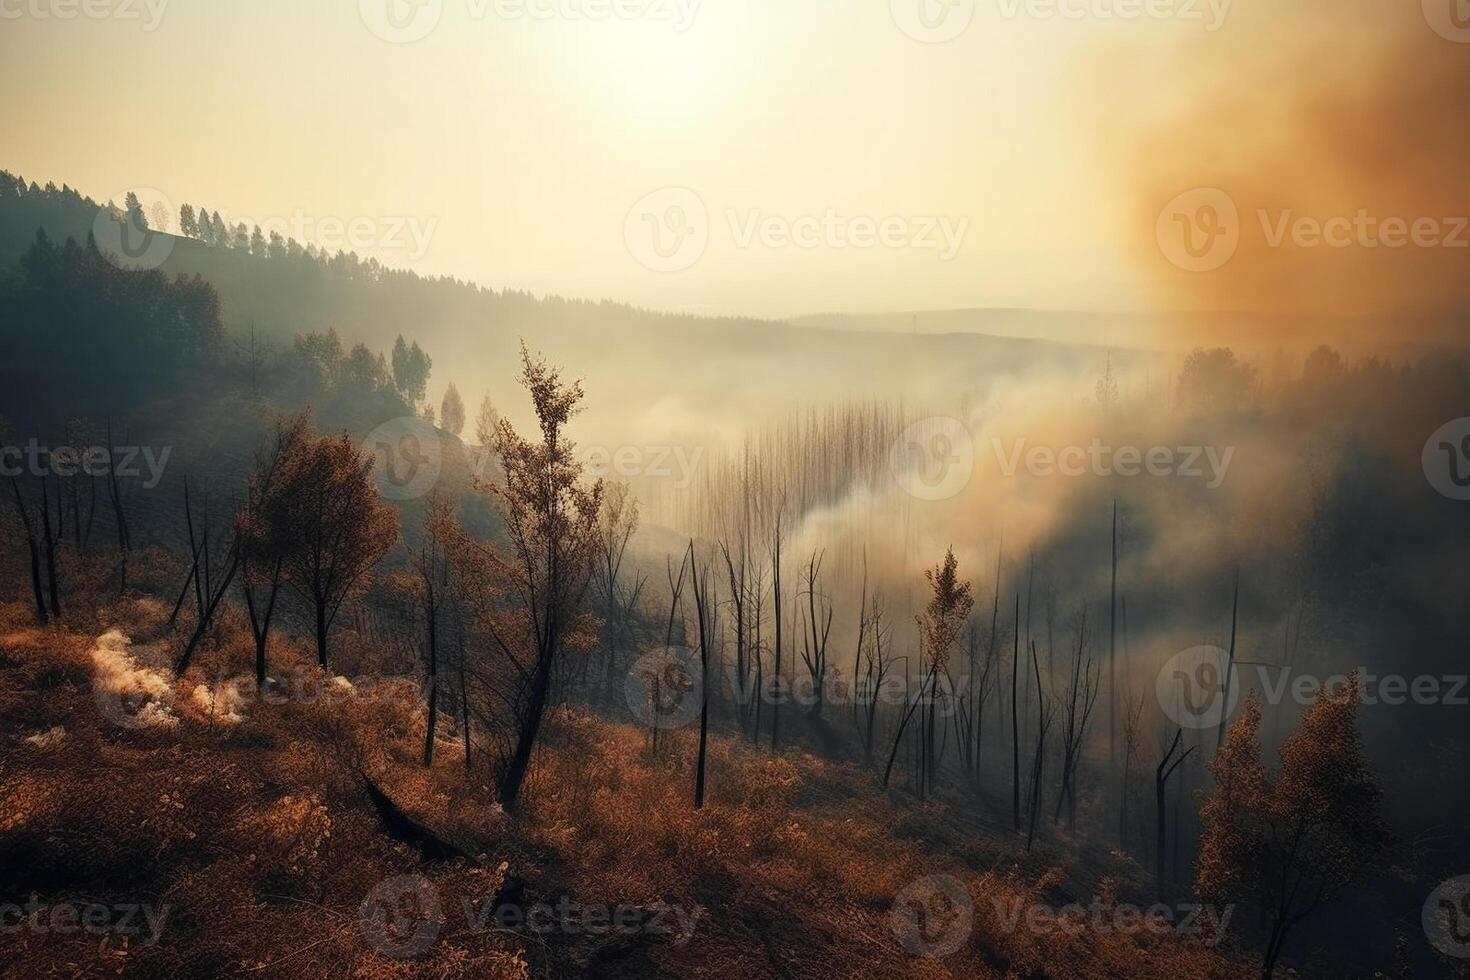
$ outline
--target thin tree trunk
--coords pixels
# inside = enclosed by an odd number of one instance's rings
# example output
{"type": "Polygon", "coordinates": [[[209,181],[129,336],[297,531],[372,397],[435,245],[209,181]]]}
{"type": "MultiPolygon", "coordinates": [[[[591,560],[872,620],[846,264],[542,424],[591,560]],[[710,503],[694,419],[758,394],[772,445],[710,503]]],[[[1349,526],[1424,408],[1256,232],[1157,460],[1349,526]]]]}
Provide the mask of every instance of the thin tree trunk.
{"type": "Polygon", "coordinates": [[[204,636],[239,567],[240,561],[238,553],[233,553],[226,568],[224,580],[218,591],[214,593],[192,635],[176,664],[175,673],[180,675],[188,668],[194,652],[204,636]]]}
{"type": "MultiPolygon", "coordinates": [[[[266,680],[268,636],[279,590],[283,559],[278,557],[273,568],[269,595],[259,628],[255,632],[256,662],[256,672],[258,685],[263,685],[266,680]]],[[[254,615],[252,611],[251,618],[254,626],[254,615]]]]}
{"type": "Polygon", "coordinates": [[[434,601],[431,597],[426,605],[428,660],[428,674],[427,678],[428,694],[426,731],[423,764],[427,767],[432,765],[437,721],[438,691],[437,614],[434,601]]]}
{"type": "Polygon", "coordinates": [[[471,770],[471,727],[468,689],[466,671],[466,654],[463,624],[457,618],[457,639],[459,691],[462,717],[462,733],[464,744],[464,765],[467,775],[471,770]]]}
{"type": "Polygon", "coordinates": [[[10,480],[15,508],[22,522],[26,536],[29,555],[31,580],[38,623],[45,625],[50,619],[42,582],[40,554],[29,512],[25,504],[16,479],[12,476],[10,480]]]}
{"type": "MultiPolygon", "coordinates": [[[[44,475],[41,479],[42,493],[42,507],[41,512],[46,552],[48,586],[49,590],[49,609],[53,619],[59,619],[62,614],[60,595],[59,578],[57,568],[57,534],[51,525],[48,487],[49,477],[44,475]]],[[[58,507],[60,502],[58,489],[58,507]]]]}
{"type": "Polygon", "coordinates": [[[318,598],[315,602],[315,631],[316,645],[319,665],[322,669],[326,669],[328,662],[328,628],[326,604],[323,599],[318,598]]]}
{"type": "Polygon", "coordinates": [[[1021,788],[1019,738],[1018,681],[1019,647],[1019,593],[1017,593],[1015,603],[1015,623],[1013,641],[1012,690],[1013,801],[1013,827],[1016,832],[1021,831],[1021,788]]]}
{"type": "Polygon", "coordinates": [[[1236,651],[1239,590],[1239,570],[1237,569],[1234,577],[1232,605],[1231,628],[1227,664],[1223,684],[1223,697],[1221,715],[1217,733],[1217,753],[1223,744],[1223,740],[1225,736],[1230,694],[1230,686],[1236,651]]]}
{"type": "Polygon", "coordinates": [[[773,595],[775,640],[772,688],[773,693],[771,750],[778,751],[780,736],[780,711],[782,696],[782,636],[780,566],[780,519],[778,516],[773,547],[773,595]]]}
{"type": "Polygon", "coordinates": [[[113,510],[119,548],[119,595],[126,593],[128,559],[131,543],[121,496],[121,489],[117,480],[115,460],[116,452],[112,437],[110,418],[106,425],[109,458],[108,477],[108,487],[113,510]]]}
{"type": "Polygon", "coordinates": [[[1109,747],[1109,766],[1116,769],[1117,761],[1116,736],[1117,730],[1116,718],[1117,692],[1116,677],[1117,591],[1118,542],[1117,525],[1117,502],[1115,498],[1113,502],[1111,533],[1111,562],[1109,624],[1109,657],[1108,680],[1109,694],[1108,709],[1109,747]]]}
{"type": "Polygon", "coordinates": [[[175,626],[178,615],[193,583],[197,577],[199,556],[198,550],[194,550],[190,568],[168,620],[170,631],[175,626]]]}
{"type": "Polygon", "coordinates": [[[699,634],[701,666],[701,699],[700,726],[696,773],[695,799],[694,803],[695,809],[701,809],[704,803],[706,778],[706,764],[709,700],[708,640],[709,626],[707,619],[707,597],[704,589],[708,587],[707,577],[703,587],[699,578],[697,562],[694,556],[694,548],[692,540],[689,547],[692,582],[696,607],[699,634]]]}
{"type": "Polygon", "coordinates": [[[505,812],[511,812],[516,806],[529,768],[533,747],[540,728],[549,692],[553,660],[550,652],[543,652],[539,657],[533,676],[528,704],[518,732],[517,742],[511,759],[501,783],[500,802],[505,812]]]}

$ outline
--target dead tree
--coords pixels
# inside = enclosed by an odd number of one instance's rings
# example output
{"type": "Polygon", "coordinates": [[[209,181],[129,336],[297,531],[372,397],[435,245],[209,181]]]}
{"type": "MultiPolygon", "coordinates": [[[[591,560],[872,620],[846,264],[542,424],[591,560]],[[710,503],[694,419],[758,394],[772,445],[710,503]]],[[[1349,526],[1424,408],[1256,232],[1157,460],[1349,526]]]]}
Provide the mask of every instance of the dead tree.
{"type": "Polygon", "coordinates": [[[751,668],[748,656],[749,631],[746,617],[749,601],[746,592],[747,555],[742,541],[738,564],[726,543],[723,539],[719,545],[726,569],[730,591],[736,652],[734,684],[736,703],[741,711],[748,708],[749,679],[751,668]]]}
{"type": "Polygon", "coordinates": [[[712,638],[718,627],[718,599],[710,594],[709,568],[707,563],[702,581],[692,539],[689,546],[692,586],[695,602],[700,652],[701,692],[700,726],[698,748],[694,805],[697,810],[703,807],[705,795],[707,746],[710,692],[709,654],[712,638]]]}
{"type": "MultiPolygon", "coordinates": [[[[1239,572],[1237,568],[1234,576],[1230,636],[1226,667],[1223,683],[1222,705],[1228,706],[1231,693],[1230,685],[1235,663],[1237,635],[1237,620],[1239,596],[1239,572]]],[[[1227,711],[1222,709],[1217,735],[1217,753],[1223,744],[1226,732],[1227,711]]]]}
{"type": "Polygon", "coordinates": [[[67,488],[72,518],[73,546],[77,554],[85,553],[96,502],[95,482],[91,477],[85,464],[82,429],[84,425],[80,419],[72,419],[67,423],[66,430],[67,451],[70,455],[70,464],[75,468],[70,477],[67,488]],[[82,522],[79,481],[86,474],[91,491],[90,510],[87,522],[82,522]]]}
{"type": "Polygon", "coordinates": [[[1084,606],[1079,612],[1075,628],[1075,643],[1067,693],[1063,707],[1064,713],[1062,736],[1062,780],[1054,815],[1054,822],[1059,822],[1064,803],[1068,805],[1069,825],[1075,829],[1076,811],[1077,773],[1089,723],[1099,692],[1099,669],[1087,651],[1090,643],[1086,610],[1084,606]]]}
{"type": "Polygon", "coordinates": [[[1175,758],[1183,732],[1181,727],[1176,729],[1176,733],[1168,749],[1163,755],[1156,769],[1155,785],[1156,807],[1156,878],[1157,886],[1162,893],[1165,887],[1167,833],[1166,802],[1166,790],[1169,779],[1194,750],[1191,746],[1175,758]]]}
{"type": "Polygon", "coordinates": [[[442,607],[448,598],[450,575],[446,541],[454,533],[452,505],[435,493],[429,501],[426,509],[422,542],[413,564],[418,602],[424,619],[426,675],[426,728],[423,761],[425,767],[432,767],[439,702],[439,626],[442,607]]]}
{"type": "MultiPolygon", "coordinates": [[[[167,624],[170,630],[174,628],[185,601],[198,575],[198,565],[201,555],[201,549],[197,548],[191,549],[191,563],[168,619],[167,624]]],[[[202,603],[199,604],[202,610],[202,603]]]]}
{"type": "Polygon", "coordinates": [[[621,669],[620,647],[623,637],[628,633],[631,614],[646,583],[643,573],[637,573],[631,589],[624,589],[622,572],[628,545],[638,526],[639,514],[637,501],[625,484],[610,484],[604,497],[598,532],[598,558],[593,581],[596,595],[603,610],[602,632],[605,651],[601,694],[605,703],[612,703],[614,682],[621,669]]]}
{"type": "Polygon", "coordinates": [[[862,705],[859,721],[865,760],[871,765],[878,716],[878,710],[889,672],[894,665],[884,649],[891,629],[884,623],[886,612],[882,597],[875,595],[870,612],[866,614],[865,621],[871,637],[859,640],[860,652],[865,665],[859,698],[854,698],[855,704],[861,699],[862,705]]]}
{"type": "MultiPolygon", "coordinates": [[[[1032,616],[1034,589],[1035,565],[1035,552],[1033,547],[1028,553],[1027,587],[1025,604],[1026,612],[1025,635],[1028,651],[1032,643],[1032,616]]],[[[1021,724],[1020,730],[1023,741],[1029,731],[1030,716],[1029,718],[1030,701],[1023,691],[1021,724]]]]}
{"type": "Polygon", "coordinates": [[[41,549],[29,511],[21,493],[18,481],[13,475],[10,481],[14,506],[26,536],[29,558],[30,576],[37,619],[38,623],[44,625],[50,620],[50,612],[43,585],[41,567],[41,549]]]}
{"type": "Polygon", "coordinates": [[[956,709],[954,715],[955,735],[963,767],[974,783],[979,784],[985,708],[995,682],[995,622],[991,624],[992,633],[982,641],[978,622],[972,617],[968,625],[966,649],[968,674],[962,691],[956,691],[956,709]]]}
{"type": "Polygon", "coordinates": [[[900,726],[888,767],[889,771],[908,720],[919,705],[927,706],[927,720],[922,723],[919,745],[918,787],[921,797],[932,782],[937,755],[933,743],[935,729],[933,715],[937,694],[938,679],[947,669],[950,654],[961,629],[970,616],[973,606],[970,583],[958,578],[958,562],[949,548],[941,564],[924,572],[932,593],[916,620],[919,629],[921,652],[930,662],[926,678],[900,726]]]}
{"type": "Polygon", "coordinates": [[[824,685],[827,672],[827,651],[833,617],[832,603],[819,593],[818,583],[823,557],[821,553],[814,552],[805,570],[805,594],[807,601],[807,622],[808,630],[803,633],[802,659],[808,671],[812,687],[813,701],[808,713],[813,719],[820,719],[824,701],[824,685]]]}
{"type": "Polygon", "coordinates": [[[882,781],[883,788],[887,788],[899,748],[906,730],[916,710],[925,699],[926,693],[930,687],[937,672],[937,665],[933,665],[925,676],[924,681],[919,690],[911,699],[899,723],[885,769],[882,781]]]}
{"type": "Polygon", "coordinates": [[[456,665],[457,665],[459,702],[461,711],[461,732],[464,748],[464,768],[467,776],[472,770],[471,752],[472,742],[470,695],[468,684],[466,634],[462,614],[457,603],[453,605],[455,623],[456,665]]]}
{"type": "Polygon", "coordinates": [[[207,540],[208,520],[207,502],[204,514],[204,539],[197,543],[187,474],[183,481],[183,493],[186,529],[191,554],[202,556],[203,568],[197,559],[191,569],[190,577],[193,582],[196,604],[197,618],[202,618],[204,614],[208,556],[207,540]]]}
{"type": "Polygon", "coordinates": [[[1133,764],[1138,752],[1141,739],[1141,718],[1146,700],[1146,696],[1140,695],[1136,703],[1130,698],[1126,704],[1124,725],[1125,751],[1120,798],[1119,844],[1125,851],[1128,847],[1129,827],[1129,797],[1131,788],[1133,764]]]}
{"type": "Polygon", "coordinates": [[[1019,618],[1020,600],[1017,592],[1015,602],[1015,606],[1011,687],[1012,755],[1013,795],[1013,828],[1018,834],[1021,829],[1021,788],[1019,732],[1018,677],[1020,623],[1019,618]]]}
{"type": "MultiPolygon", "coordinates": [[[[682,557],[677,579],[674,575],[671,560],[666,557],[666,572],[670,593],[670,609],[667,625],[664,651],[666,656],[672,653],[674,645],[674,627],[676,618],[680,621],[681,647],[687,640],[681,609],[682,594],[690,560],[691,552],[686,551],[682,557]]],[[[656,756],[658,750],[659,736],[661,727],[659,716],[662,712],[663,694],[661,687],[663,680],[663,671],[654,677],[651,738],[651,752],[656,756]]]]}
{"type": "Polygon", "coordinates": [[[862,727],[859,714],[860,708],[859,691],[865,645],[867,641],[868,611],[867,602],[867,564],[865,547],[863,558],[863,570],[861,579],[859,613],[855,647],[854,664],[852,675],[852,716],[854,725],[861,739],[862,727]]]}
{"type": "Polygon", "coordinates": [[[1043,690],[1035,646],[1033,642],[1030,646],[1033,671],[1036,683],[1038,710],[1038,729],[1035,752],[1033,757],[1028,802],[1026,851],[1031,852],[1039,818],[1047,739],[1055,716],[1055,702],[1043,690]]]}
{"type": "Polygon", "coordinates": [[[113,514],[118,543],[119,557],[119,595],[125,593],[127,584],[128,556],[131,549],[131,541],[123,498],[122,488],[117,477],[116,450],[113,440],[110,418],[106,424],[106,435],[108,446],[108,492],[113,514]]]}
{"type": "Polygon", "coordinates": [[[1109,691],[1108,716],[1109,766],[1115,768],[1117,763],[1116,738],[1116,705],[1117,699],[1116,668],[1118,535],[1118,512],[1116,498],[1112,506],[1110,595],[1109,610],[1109,651],[1108,660],[1109,666],[1108,687],[1109,691]]]}
{"type": "MultiPolygon", "coordinates": [[[[223,599],[234,579],[239,567],[239,550],[238,541],[232,545],[227,557],[221,584],[206,596],[204,609],[194,630],[175,664],[175,673],[181,674],[188,669],[194,653],[206,634],[223,599]]],[[[202,563],[206,558],[200,558],[202,563]]]]}
{"type": "Polygon", "coordinates": [[[784,694],[782,683],[782,639],[783,631],[781,601],[781,515],[777,513],[772,540],[772,571],[774,628],[775,636],[773,674],[771,685],[772,695],[772,716],[771,749],[773,753],[779,750],[780,734],[780,709],[784,694]]]}
{"type": "Polygon", "coordinates": [[[765,612],[764,585],[764,568],[757,565],[754,569],[755,576],[750,592],[752,607],[752,639],[749,653],[754,662],[754,675],[752,688],[754,692],[750,734],[751,742],[759,745],[762,720],[765,685],[764,675],[766,655],[769,651],[763,632],[765,612]]]}
{"type": "Polygon", "coordinates": [[[59,619],[62,614],[60,580],[58,565],[58,546],[64,534],[64,512],[60,486],[56,490],[56,521],[53,526],[50,510],[49,475],[43,475],[40,479],[42,495],[40,513],[43,530],[43,539],[46,555],[47,577],[49,596],[49,609],[53,619],[59,619]]]}

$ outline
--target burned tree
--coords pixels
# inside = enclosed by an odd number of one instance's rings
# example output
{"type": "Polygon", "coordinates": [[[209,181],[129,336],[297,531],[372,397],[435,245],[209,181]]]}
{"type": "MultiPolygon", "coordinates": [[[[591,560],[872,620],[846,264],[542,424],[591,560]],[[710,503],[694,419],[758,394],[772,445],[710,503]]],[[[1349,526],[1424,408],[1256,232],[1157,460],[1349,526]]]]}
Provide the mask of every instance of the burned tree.
{"type": "Polygon", "coordinates": [[[108,454],[108,495],[112,508],[119,553],[119,595],[125,593],[127,584],[128,556],[131,549],[131,538],[127,521],[122,489],[118,479],[116,462],[117,453],[113,440],[111,419],[105,424],[108,454]]]}
{"type": "Polygon", "coordinates": [[[1076,815],[1077,775],[1092,713],[1100,691],[1098,668],[1089,653],[1090,643],[1086,607],[1080,609],[1074,624],[1074,647],[1068,686],[1063,703],[1062,750],[1062,779],[1053,819],[1060,821],[1063,805],[1067,805],[1070,826],[1075,828],[1076,815]]]}
{"type": "MultiPolygon", "coordinates": [[[[922,650],[928,661],[928,669],[918,692],[914,696],[899,725],[884,775],[883,784],[887,786],[898,749],[906,729],[916,710],[923,704],[932,704],[938,676],[945,668],[955,643],[973,607],[970,583],[958,579],[957,562],[951,547],[940,565],[925,571],[925,577],[930,586],[931,596],[922,613],[915,617],[919,631],[922,650]]],[[[925,740],[921,745],[919,788],[922,795],[932,754],[932,744],[925,740]]]]}
{"type": "Polygon", "coordinates": [[[343,604],[399,535],[397,513],[379,499],[371,474],[373,456],[361,450],[345,432],[339,435],[305,439],[280,472],[278,489],[265,508],[268,521],[290,545],[283,561],[288,581],[312,609],[319,666],[328,666],[328,637],[343,604]]]}
{"type": "Polygon", "coordinates": [[[864,586],[863,613],[860,617],[859,647],[860,680],[855,681],[854,711],[863,747],[865,761],[871,765],[873,758],[873,748],[878,720],[878,711],[888,675],[893,666],[891,652],[890,627],[885,624],[886,606],[881,595],[875,594],[869,606],[864,586]]]}
{"type": "Polygon", "coordinates": [[[1183,732],[1182,727],[1177,729],[1169,748],[1163,753],[1155,773],[1156,827],[1156,884],[1161,892],[1166,888],[1166,862],[1167,828],[1166,793],[1168,781],[1194,750],[1192,746],[1175,758],[1183,732]]]}
{"type": "Polygon", "coordinates": [[[702,579],[692,540],[689,546],[689,561],[691,572],[691,581],[695,603],[700,654],[701,686],[700,728],[699,733],[694,804],[696,809],[702,808],[705,799],[707,746],[709,717],[710,686],[710,647],[718,626],[718,597],[712,594],[708,563],[706,563],[702,579]]]}
{"type": "MultiPolygon", "coordinates": [[[[17,478],[12,476],[9,480],[16,514],[22,525],[26,538],[29,560],[29,570],[37,621],[44,626],[50,619],[52,614],[43,583],[42,576],[41,546],[29,508],[24,499],[17,478]]],[[[49,520],[43,511],[41,521],[49,520]]]]}
{"type": "Polygon", "coordinates": [[[547,704],[554,668],[569,634],[590,630],[584,603],[598,555],[598,522],[604,491],[601,480],[584,486],[582,468],[564,431],[584,394],[579,382],[566,383],[542,358],[532,356],[523,345],[521,382],[532,398],[541,434],[540,442],[525,440],[504,417],[496,422],[493,447],[504,468],[504,481],[488,488],[505,523],[510,552],[503,557],[493,549],[488,551],[520,616],[530,665],[522,665],[524,686],[516,700],[516,742],[500,783],[500,802],[507,811],[515,807],[527,774],[547,704]]]}
{"type": "Polygon", "coordinates": [[[771,685],[772,719],[771,748],[773,752],[778,751],[780,738],[780,709],[784,694],[782,683],[782,647],[781,552],[782,536],[781,517],[778,512],[773,531],[771,552],[773,608],[775,638],[773,674],[771,685]]]}
{"type": "Polygon", "coordinates": [[[1033,845],[1041,807],[1041,796],[1047,740],[1055,715],[1055,701],[1043,690],[1034,641],[1030,646],[1031,663],[1036,684],[1038,707],[1038,728],[1035,751],[1032,762],[1028,799],[1026,848],[1029,853],[1033,845]]]}
{"type": "Polygon", "coordinates": [[[827,673],[827,650],[833,619],[832,603],[820,592],[819,583],[823,554],[814,552],[804,571],[804,588],[802,594],[806,600],[805,622],[806,628],[803,632],[801,654],[804,665],[807,669],[812,691],[812,701],[808,713],[813,719],[820,719],[824,702],[824,686],[827,673]]]}
{"type": "Polygon", "coordinates": [[[273,441],[269,448],[259,454],[247,485],[245,503],[236,515],[235,531],[240,559],[240,581],[255,649],[256,684],[264,685],[266,677],[268,640],[282,578],[283,566],[291,544],[284,536],[284,528],[272,525],[268,518],[275,495],[279,492],[281,475],[292,463],[308,435],[309,416],[303,413],[277,422],[273,441]]]}
{"type": "Polygon", "coordinates": [[[621,669],[621,652],[624,639],[633,640],[630,635],[633,613],[646,584],[646,577],[639,571],[630,585],[624,582],[623,568],[629,542],[638,528],[639,518],[638,504],[626,484],[612,483],[607,486],[602,505],[598,535],[598,559],[593,581],[603,620],[602,637],[605,650],[601,696],[606,702],[611,700],[614,681],[621,669]]]}
{"type": "Polygon", "coordinates": [[[449,600],[450,568],[446,545],[456,533],[452,504],[436,494],[429,499],[424,519],[421,544],[411,563],[415,594],[424,625],[424,657],[426,664],[426,727],[423,766],[432,766],[439,702],[440,622],[443,608],[449,600]]]}

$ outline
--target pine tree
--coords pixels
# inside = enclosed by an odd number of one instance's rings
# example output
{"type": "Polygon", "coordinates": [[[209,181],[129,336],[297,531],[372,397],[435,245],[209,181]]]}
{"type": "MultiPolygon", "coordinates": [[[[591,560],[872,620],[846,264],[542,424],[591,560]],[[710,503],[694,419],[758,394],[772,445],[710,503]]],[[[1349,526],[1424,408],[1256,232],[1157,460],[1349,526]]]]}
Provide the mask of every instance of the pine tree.
{"type": "Polygon", "coordinates": [[[448,386],[441,404],[440,419],[441,427],[455,436],[459,436],[463,431],[465,423],[465,410],[463,402],[455,385],[451,382],[448,386]]]}

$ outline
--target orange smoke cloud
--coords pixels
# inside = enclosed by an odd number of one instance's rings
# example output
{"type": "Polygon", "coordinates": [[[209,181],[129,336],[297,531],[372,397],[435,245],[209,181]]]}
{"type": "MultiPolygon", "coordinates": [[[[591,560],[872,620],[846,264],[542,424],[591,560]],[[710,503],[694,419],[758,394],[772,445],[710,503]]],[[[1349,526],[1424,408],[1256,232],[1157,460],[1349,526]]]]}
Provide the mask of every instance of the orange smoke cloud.
{"type": "MultiPolygon", "coordinates": [[[[1141,263],[1156,275],[1162,304],[1178,309],[1265,313],[1242,342],[1425,342],[1463,344],[1470,335],[1470,107],[1470,27],[1457,32],[1452,0],[1392,5],[1348,0],[1328,6],[1314,2],[1291,9],[1239,9],[1219,33],[1194,36],[1142,71],[1168,79],[1151,115],[1130,104],[1126,121],[1115,108],[1098,112],[1109,139],[1126,147],[1113,157],[1130,188],[1137,224],[1132,234],[1141,263]]],[[[1121,52],[1112,48],[1103,63],[1116,68],[1121,52]]]]}

